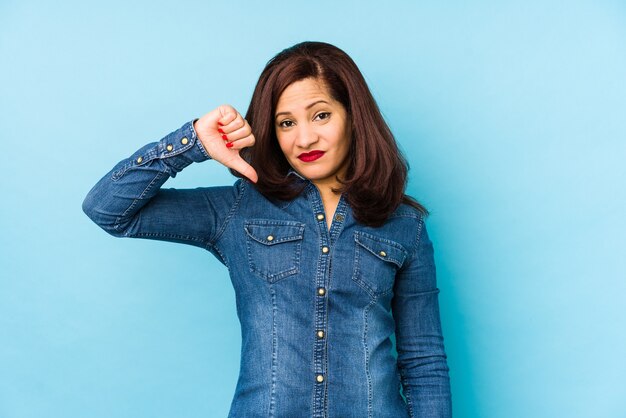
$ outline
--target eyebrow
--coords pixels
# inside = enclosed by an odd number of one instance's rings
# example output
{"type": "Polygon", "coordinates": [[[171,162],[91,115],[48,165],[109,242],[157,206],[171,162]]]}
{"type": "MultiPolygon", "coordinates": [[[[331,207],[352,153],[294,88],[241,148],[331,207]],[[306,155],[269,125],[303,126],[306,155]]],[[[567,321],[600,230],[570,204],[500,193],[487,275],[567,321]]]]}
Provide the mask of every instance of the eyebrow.
{"type": "MultiPolygon", "coordinates": [[[[305,110],[309,110],[311,108],[315,105],[319,103],[324,103],[328,104],[329,103],[324,100],[320,100],[310,104],[305,107],[305,110]]],[[[276,114],[275,117],[276,118],[281,115],[285,114],[286,115],[291,114],[291,112],[280,112],[276,114]]]]}

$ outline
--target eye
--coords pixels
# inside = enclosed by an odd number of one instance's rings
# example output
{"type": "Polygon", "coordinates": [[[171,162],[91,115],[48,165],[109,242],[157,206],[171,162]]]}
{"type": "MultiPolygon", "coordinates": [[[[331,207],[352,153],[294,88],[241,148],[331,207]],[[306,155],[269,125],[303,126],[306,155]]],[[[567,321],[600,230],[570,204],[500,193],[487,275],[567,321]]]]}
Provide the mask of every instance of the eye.
{"type": "Polygon", "coordinates": [[[281,127],[286,128],[293,126],[293,122],[289,120],[285,120],[279,123],[280,128],[281,127]]]}
{"type": "Polygon", "coordinates": [[[328,119],[330,116],[330,112],[321,112],[316,116],[323,120],[326,119],[328,119]]]}

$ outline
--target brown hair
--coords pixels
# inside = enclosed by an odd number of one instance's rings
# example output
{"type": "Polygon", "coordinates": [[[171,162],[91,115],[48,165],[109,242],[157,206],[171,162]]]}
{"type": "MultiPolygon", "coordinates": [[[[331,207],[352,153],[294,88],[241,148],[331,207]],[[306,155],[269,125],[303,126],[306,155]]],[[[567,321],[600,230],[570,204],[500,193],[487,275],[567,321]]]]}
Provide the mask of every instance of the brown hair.
{"type": "MultiPolygon", "coordinates": [[[[412,206],[424,215],[428,215],[426,208],[405,193],[409,165],[397,146],[395,139],[383,118],[362,74],[352,59],[342,50],[328,43],[307,41],[295,45],[280,52],[269,61],[260,76],[245,117],[250,125],[255,136],[255,145],[241,150],[240,155],[254,167],[258,175],[258,182],[254,185],[263,195],[282,200],[291,200],[301,193],[305,184],[298,182],[297,176],[287,176],[291,167],[281,150],[275,133],[274,116],[280,95],[291,84],[306,78],[314,78],[323,82],[333,98],[344,106],[351,122],[353,137],[345,180],[338,179],[342,186],[332,191],[344,193],[356,220],[363,224],[376,227],[382,226],[392,212],[403,202],[412,206]]],[[[239,172],[229,169],[234,176],[243,177],[239,172]]]]}

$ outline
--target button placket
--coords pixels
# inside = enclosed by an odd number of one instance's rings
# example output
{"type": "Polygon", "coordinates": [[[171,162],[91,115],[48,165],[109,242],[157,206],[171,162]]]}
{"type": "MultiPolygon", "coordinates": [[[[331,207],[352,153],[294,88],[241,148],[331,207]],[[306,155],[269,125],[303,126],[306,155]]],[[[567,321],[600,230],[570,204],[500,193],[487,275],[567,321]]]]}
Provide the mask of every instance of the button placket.
{"type": "MultiPolygon", "coordinates": [[[[317,289],[318,298],[316,303],[315,340],[315,345],[316,381],[318,385],[315,391],[316,404],[315,409],[321,411],[325,410],[326,406],[325,403],[324,389],[327,376],[326,377],[327,349],[324,329],[327,319],[327,292],[325,286],[319,286],[317,289]]],[[[327,273],[330,271],[330,245],[325,239],[329,237],[325,219],[323,212],[318,212],[316,216],[320,230],[324,231],[321,252],[320,262],[327,267],[319,270],[322,274],[317,282],[322,285],[328,281],[327,273]]]]}
{"type": "MultiPolygon", "coordinates": [[[[326,294],[326,288],[321,286],[317,288],[317,294],[322,299],[317,302],[318,310],[316,314],[317,319],[316,324],[323,325],[326,320],[325,316],[326,312],[325,299],[323,298],[326,294]]],[[[326,350],[325,343],[323,340],[325,335],[323,329],[318,328],[316,332],[315,331],[317,341],[315,345],[316,356],[323,365],[325,362],[325,354],[326,350]]],[[[319,383],[323,383],[325,379],[323,372],[323,366],[321,365],[320,370],[316,375],[316,381],[319,383]]],[[[326,245],[321,247],[322,254],[329,254],[330,248],[326,245]]],[[[324,221],[324,215],[320,213],[315,217],[320,221],[324,221]]]]}
{"type": "Polygon", "coordinates": [[[314,333],[314,371],[317,384],[314,390],[314,399],[313,416],[327,416],[327,397],[326,393],[328,377],[328,353],[328,336],[325,330],[327,330],[329,294],[325,285],[330,282],[330,275],[332,271],[332,253],[331,249],[345,219],[344,211],[346,204],[343,194],[336,209],[336,213],[326,216],[319,191],[316,187],[309,187],[307,193],[313,206],[313,215],[318,228],[320,240],[319,244],[320,252],[318,256],[318,266],[315,278],[316,287],[314,333]],[[332,219],[330,231],[327,224],[332,219]]]}

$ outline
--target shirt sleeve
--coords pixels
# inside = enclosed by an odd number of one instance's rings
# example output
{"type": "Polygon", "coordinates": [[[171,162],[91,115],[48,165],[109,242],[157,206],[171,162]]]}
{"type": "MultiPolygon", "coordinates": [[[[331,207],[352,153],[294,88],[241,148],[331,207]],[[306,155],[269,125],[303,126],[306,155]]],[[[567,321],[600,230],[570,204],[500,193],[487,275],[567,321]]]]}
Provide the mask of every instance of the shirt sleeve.
{"type": "Polygon", "coordinates": [[[238,198],[241,184],[241,179],[231,186],[203,187],[188,189],[160,188],[164,183],[193,162],[201,162],[210,159],[193,127],[194,119],[156,142],[147,144],[128,157],[120,161],[92,187],[83,201],[82,209],[90,219],[108,233],[117,237],[133,237],[184,243],[208,249],[212,246],[220,233],[229,212],[238,198]]]}
{"type": "Polygon", "coordinates": [[[450,383],[440,319],[438,300],[439,289],[437,288],[433,246],[429,237],[422,217],[418,226],[416,247],[406,264],[397,274],[394,286],[394,296],[392,302],[392,311],[396,325],[396,344],[398,355],[398,365],[402,381],[403,391],[411,417],[448,418],[452,417],[450,383]]]}

